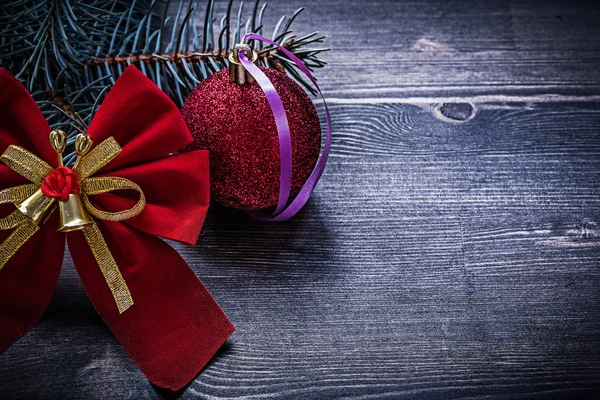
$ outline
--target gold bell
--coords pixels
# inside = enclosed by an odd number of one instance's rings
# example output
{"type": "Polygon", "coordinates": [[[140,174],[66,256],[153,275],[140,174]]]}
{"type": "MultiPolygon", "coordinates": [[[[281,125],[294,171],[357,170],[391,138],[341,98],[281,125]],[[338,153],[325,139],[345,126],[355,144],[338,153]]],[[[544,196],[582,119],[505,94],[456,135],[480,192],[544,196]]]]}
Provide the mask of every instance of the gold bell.
{"type": "MultiPolygon", "coordinates": [[[[34,223],[39,226],[46,213],[50,210],[54,203],[54,199],[45,196],[39,188],[38,190],[29,197],[16,205],[17,209],[20,211],[34,223]]],[[[50,133],[49,137],[50,143],[52,147],[58,155],[58,162],[59,166],[63,166],[62,153],[66,145],[66,134],[60,130],[55,130],[50,133]]]]}
{"type": "Polygon", "coordinates": [[[35,193],[17,205],[18,210],[20,211],[34,223],[39,226],[41,223],[45,215],[53,205],[54,199],[47,197],[42,193],[41,189],[38,189],[35,193]]]}
{"type": "MultiPolygon", "coordinates": [[[[79,194],[70,194],[68,200],[65,202],[59,201],[59,232],[69,232],[82,229],[86,226],[94,223],[83,205],[79,194]]],[[[80,134],[76,136],[75,145],[75,149],[77,156],[73,169],[75,169],[84,155],[90,150],[92,143],[91,137],[85,134],[80,134]]]]}
{"type": "Polygon", "coordinates": [[[81,201],[79,194],[70,194],[68,200],[65,202],[59,201],[59,232],[69,232],[82,229],[88,225],[92,224],[93,221],[85,209],[81,201]]]}

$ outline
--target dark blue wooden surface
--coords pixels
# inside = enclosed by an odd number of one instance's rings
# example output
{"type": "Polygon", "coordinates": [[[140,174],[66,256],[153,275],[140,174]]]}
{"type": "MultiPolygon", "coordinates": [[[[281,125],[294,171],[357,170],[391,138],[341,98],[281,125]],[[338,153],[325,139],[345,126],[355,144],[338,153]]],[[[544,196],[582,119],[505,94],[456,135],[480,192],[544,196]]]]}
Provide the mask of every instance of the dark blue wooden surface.
{"type": "Polygon", "coordinates": [[[592,2],[554,1],[384,1],[372,2],[329,0],[301,2],[271,1],[265,24],[271,30],[279,16],[305,4],[309,8],[295,23],[299,34],[322,30],[334,50],[323,57],[331,64],[317,75],[331,104],[335,134],[331,161],[313,199],[301,214],[287,223],[267,224],[251,221],[242,214],[213,206],[196,248],[178,247],[238,328],[208,367],[180,394],[160,391],[150,385],[94,311],[68,258],[53,300],[42,322],[0,356],[0,399],[11,398],[309,398],[600,398],[600,23],[600,9],[592,2]]]}

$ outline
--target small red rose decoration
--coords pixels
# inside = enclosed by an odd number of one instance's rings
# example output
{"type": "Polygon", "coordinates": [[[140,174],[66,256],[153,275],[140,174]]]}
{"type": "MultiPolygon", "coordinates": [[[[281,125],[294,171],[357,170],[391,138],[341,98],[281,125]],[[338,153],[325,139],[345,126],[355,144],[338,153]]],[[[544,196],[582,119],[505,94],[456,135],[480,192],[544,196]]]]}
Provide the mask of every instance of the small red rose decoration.
{"type": "Polygon", "coordinates": [[[69,198],[69,194],[77,194],[80,190],[80,185],[76,174],[72,169],[62,166],[57,168],[43,180],[41,188],[43,194],[48,197],[55,198],[65,203],[69,198]]]}

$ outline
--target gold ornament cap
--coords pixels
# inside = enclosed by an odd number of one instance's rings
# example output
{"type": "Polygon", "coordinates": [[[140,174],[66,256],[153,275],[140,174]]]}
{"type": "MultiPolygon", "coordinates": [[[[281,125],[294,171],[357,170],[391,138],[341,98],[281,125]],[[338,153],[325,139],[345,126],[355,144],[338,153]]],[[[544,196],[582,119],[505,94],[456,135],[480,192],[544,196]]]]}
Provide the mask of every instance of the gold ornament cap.
{"type": "Polygon", "coordinates": [[[241,63],[239,57],[239,53],[242,52],[254,63],[258,58],[258,54],[247,44],[241,43],[235,45],[234,49],[230,53],[228,57],[229,65],[230,81],[242,85],[248,83],[250,84],[254,82],[254,79],[248,72],[241,63]]]}

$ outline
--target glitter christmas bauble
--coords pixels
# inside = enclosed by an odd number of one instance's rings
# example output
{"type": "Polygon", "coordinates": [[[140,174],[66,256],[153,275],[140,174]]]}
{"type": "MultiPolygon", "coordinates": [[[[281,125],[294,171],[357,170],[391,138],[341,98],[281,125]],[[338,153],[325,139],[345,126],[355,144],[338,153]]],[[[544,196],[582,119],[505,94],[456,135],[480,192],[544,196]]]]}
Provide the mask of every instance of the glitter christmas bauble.
{"type": "MultiPolygon", "coordinates": [[[[246,210],[255,210],[267,208],[277,204],[279,192],[280,160],[278,135],[273,115],[264,93],[258,83],[240,85],[229,80],[229,71],[225,69],[214,74],[194,89],[183,106],[182,114],[195,140],[183,150],[207,149],[210,153],[211,189],[213,199],[226,206],[246,210]]],[[[285,74],[275,70],[261,67],[281,97],[287,116],[290,129],[292,146],[292,193],[297,193],[310,175],[318,158],[321,141],[321,133],[318,115],[311,100],[301,87],[285,74]]]]}

